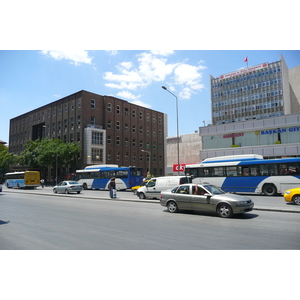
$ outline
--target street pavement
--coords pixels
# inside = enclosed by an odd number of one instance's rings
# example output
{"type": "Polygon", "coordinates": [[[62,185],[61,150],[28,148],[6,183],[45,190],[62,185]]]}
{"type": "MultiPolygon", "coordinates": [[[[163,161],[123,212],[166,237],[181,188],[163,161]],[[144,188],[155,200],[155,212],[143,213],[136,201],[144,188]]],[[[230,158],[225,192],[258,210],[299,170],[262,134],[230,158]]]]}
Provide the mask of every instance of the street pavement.
{"type": "MultiPolygon", "coordinates": [[[[271,211],[284,212],[296,213],[300,213],[300,206],[285,202],[283,196],[269,197],[258,195],[247,195],[253,200],[254,204],[253,210],[271,211]]],[[[85,199],[103,200],[118,201],[124,201],[146,203],[155,203],[160,204],[160,201],[157,199],[140,199],[130,191],[122,192],[117,192],[117,198],[111,199],[108,191],[88,190],[83,190],[80,194],[74,193],[66,195],[62,194],[66,197],[73,197],[85,199]]],[[[33,190],[29,189],[8,189],[3,184],[3,194],[8,193],[20,193],[40,195],[56,197],[61,194],[53,194],[53,187],[39,187],[33,190]]]]}

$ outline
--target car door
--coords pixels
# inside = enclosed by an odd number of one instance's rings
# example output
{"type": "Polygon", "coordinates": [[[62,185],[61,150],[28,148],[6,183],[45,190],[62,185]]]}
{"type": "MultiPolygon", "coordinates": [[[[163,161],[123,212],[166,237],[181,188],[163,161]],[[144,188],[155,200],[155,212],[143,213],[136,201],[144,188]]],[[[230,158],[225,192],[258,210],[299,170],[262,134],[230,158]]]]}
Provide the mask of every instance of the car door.
{"type": "Polygon", "coordinates": [[[191,209],[195,210],[206,211],[210,211],[211,209],[211,204],[210,202],[211,196],[208,196],[207,191],[199,187],[195,188],[193,185],[192,190],[193,194],[191,198],[191,209]]]}
{"type": "Polygon", "coordinates": [[[192,209],[191,206],[191,199],[190,186],[188,185],[180,185],[174,194],[174,197],[177,203],[179,209],[184,209],[188,210],[192,209]]]}

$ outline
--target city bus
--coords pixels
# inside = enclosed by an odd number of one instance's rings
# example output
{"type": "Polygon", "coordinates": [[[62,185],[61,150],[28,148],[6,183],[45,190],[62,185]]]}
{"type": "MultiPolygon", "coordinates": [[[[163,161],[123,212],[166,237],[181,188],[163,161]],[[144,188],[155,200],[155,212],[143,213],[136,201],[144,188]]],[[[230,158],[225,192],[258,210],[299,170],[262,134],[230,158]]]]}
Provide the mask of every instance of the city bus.
{"type": "Polygon", "coordinates": [[[271,196],[279,194],[283,194],[286,190],[300,186],[300,157],[296,158],[265,159],[260,155],[253,154],[251,155],[238,155],[209,158],[198,164],[186,165],[185,170],[186,175],[192,175],[194,183],[207,183],[215,185],[227,192],[240,193],[250,193],[263,194],[271,196]]]}
{"type": "Polygon", "coordinates": [[[5,180],[5,185],[9,188],[35,188],[39,186],[40,184],[40,172],[38,171],[23,171],[21,172],[16,172],[6,173],[5,176],[6,182],[5,180]]]}
{"type": "Polygon", "coordinates": [[[115,177],[116,187],[117,190],[125,190],[141,184],[143,180],[143,172],[142,168],[132,167],[120,167],[116,165],[96,165],[92,166],[88,166],[83,170],[76,170],[76,180],[82,185],[84,189],[108,189],[108,185],[111,178],[115,177]]]}

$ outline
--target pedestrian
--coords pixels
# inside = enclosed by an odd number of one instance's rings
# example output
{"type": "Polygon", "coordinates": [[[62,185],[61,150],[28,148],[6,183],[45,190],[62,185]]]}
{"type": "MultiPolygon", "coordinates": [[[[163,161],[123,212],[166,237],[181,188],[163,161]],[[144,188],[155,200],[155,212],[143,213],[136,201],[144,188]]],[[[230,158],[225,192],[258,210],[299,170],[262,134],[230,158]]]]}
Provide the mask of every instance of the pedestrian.
{"type": "Polygon", "coordinates": [[[43,189],[44,187],[44,179],[41,179],[40,182],[43,189]]]}
{"type": "Polygon", "coordinates": [[[110,198],[116,198],[116,187],[115,178],[113,178],[115,177],[111,178],[109,185],[109,192],[110,198]]]}

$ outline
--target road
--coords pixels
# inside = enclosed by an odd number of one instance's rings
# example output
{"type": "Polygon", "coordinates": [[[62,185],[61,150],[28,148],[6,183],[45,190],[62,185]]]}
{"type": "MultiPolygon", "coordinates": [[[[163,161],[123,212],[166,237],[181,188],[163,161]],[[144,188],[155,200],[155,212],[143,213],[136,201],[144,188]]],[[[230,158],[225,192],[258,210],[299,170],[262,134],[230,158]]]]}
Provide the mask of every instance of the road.
{"type": "Polygon", "coordinates": [[[134,250],[175,249],[182,250],[186,249],[205,250],[245,250],[261,249],[265,250],[284,249],[300,249],[299,227],[300,221],[300,214],[268,211],[254,211],[228,219],[222,219],[216,215],[191,212],[182,212],[175,214],[168,213],[165,208],[156,203],[102,200],[65,195],[56,195],[51,197],[47,195],[14,192],[0,194],[0,249],[28,249],[32,250],[53,249],[69,249],[120,250],[134,250]]]}

